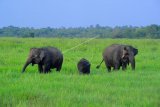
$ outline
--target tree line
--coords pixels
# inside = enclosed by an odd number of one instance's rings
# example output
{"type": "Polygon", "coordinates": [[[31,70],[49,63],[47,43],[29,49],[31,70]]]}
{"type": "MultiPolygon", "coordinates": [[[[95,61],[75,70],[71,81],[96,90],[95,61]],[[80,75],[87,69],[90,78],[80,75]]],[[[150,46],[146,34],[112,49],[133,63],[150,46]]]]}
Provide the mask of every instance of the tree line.
{"type": "Polygon", "coordinates": [[[0,28],[0,37],[66,37],[73,38],[78,37],[76,38],[84,37],[88,38],[97,36],[100,38],[160,38],[160,25],[153,24],[148,26],[143,26],[139,27],[133,26],[119,26],[113,27],[105,26],[101,26],[97,24],[97,25],[94,26],[92,25],[88,27],[81,27],[71,28],[73,27],[67,28],[63,27],[59,28],[53,28],[49,27],[45,28],[41,28],[17,27],[12,26],[4,27],[0,28]]]}

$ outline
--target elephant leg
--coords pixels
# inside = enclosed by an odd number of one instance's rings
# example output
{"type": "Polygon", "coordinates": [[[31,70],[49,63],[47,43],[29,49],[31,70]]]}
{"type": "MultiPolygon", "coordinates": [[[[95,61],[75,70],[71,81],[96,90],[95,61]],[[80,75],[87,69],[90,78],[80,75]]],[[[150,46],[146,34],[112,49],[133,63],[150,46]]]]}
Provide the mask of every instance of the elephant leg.
{"type": "Polygon", "coordinates": [[[124,71],[126,69],[123,64],[122,69],[124,71]]]}
{"type": "Polygon", "coordinates": [[[63,61],[61,61],[57,64],[56,71],[59,72],[60,72],[60,69],[61,71],[63,61]]]}
{"type": "Polygon", "coordinates": [[[44,72],[45,73],[49,73],[50,71],[51,70],[47,67],[45,67],[44,72]]]}
{"type": "Polygon", "coordinates": [[[45,65],[42,66],[43,70],[42,73],[45,73],[45,65]]]}
{"type": "Polygon", "coordinates": [[[111,70],[111,67],[109,66],[107,66],[108,72],[112,71],[111,70]]]}
{"type": "Polygon", "coordinates": [[[60,72],[61,68],[59,67],[57,67],[56,70],[58,72],[60,72]]]}
{"type": "Polygon", "coordinates": [[[105,64],[108,71],[109,73],[111,70],[111,65],[110,67],[107,61],[105,61],[105,64]]]}
{"type": "Polygon", "coordinates": [[[42,65],[40,64],[38,64],[38,67],[39,73],[42,73],[43,71],[42,65]]]}
{"type": "Polygon", "coordinates": [[[48,65],[44,65],[43,68],[43,73],[47,73],[50,72],[50,67],[48,65]]]}
{"type": "Polygon", "coordinates": [[[125,65],[122,65],[122,70],[126,70],[127,66],[127,64],[123,64],[125,65]]]}
{"type": "Polygon", "coordinates": [[[115,63],[114,70],[116,71],[120,69],[120,65],[117,63],[116,65],[115,63]]]}
{"type": "Polygon", "coordinates": [[[56,69],[57,72],[60,72],[62,65],[59,65],[56,69]]]}

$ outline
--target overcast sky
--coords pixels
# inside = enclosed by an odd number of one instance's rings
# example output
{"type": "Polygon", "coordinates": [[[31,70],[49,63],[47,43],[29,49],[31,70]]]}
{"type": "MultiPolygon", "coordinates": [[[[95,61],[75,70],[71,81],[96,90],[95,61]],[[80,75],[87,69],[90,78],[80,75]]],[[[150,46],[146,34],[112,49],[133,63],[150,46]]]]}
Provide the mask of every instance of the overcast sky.
{"type": "Polygon", "coordinates": [[[156,24],[160,25],[160,0],[0,0],[0,27],[8,26],[11,25],[19,27],[34,27],[38,28],[47,27],[63,27],[61,26],[68,27],[85,27],[98,24],[104,26],[121,26],[125,25],[140,26],[144,26],[152,24],[156,24]]]}

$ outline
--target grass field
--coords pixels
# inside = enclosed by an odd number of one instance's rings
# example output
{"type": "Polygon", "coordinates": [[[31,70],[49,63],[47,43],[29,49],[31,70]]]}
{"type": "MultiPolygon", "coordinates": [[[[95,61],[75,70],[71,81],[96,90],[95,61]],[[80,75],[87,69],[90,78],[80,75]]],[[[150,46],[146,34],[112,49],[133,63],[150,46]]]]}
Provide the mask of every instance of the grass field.
{"type": "Polygon", "coordinates": [[[29,49],[32,47],[53,46],[57,47],[64,52],[69,49],[89,39],[81,39],[51,38],[0,38],[0,107],[8,106],[17,107],[46,107],[48,106],[55,107],[55,106],[60,107],[103,107],[160,107],[160,44],[160,40],[150,39],[95,39],[76,48],[65,53],[64,54],[64,61],[62,69],[60,73],[55,72],[53,69],[51,74],[39,74],[36,64],[33,68],[30,64],[23,75],[21,72],[21,70],[24,64],[29,53],[29,49]],[[114,43],[129,44],[139,49],[139,53],[136,57],[136,70],[132,72],[130,67],[125,71],[114,71],[110,73],[106,72],[105,64],[103,63],[100,69],[96,69],[96,65],[98,65],[102,58],[102,52],[105,47],[110,45],[114,43]],[[79,75],[76,67],[78,60],[83,57],[86,58],[91,62],[91,75],[79,75]]]}

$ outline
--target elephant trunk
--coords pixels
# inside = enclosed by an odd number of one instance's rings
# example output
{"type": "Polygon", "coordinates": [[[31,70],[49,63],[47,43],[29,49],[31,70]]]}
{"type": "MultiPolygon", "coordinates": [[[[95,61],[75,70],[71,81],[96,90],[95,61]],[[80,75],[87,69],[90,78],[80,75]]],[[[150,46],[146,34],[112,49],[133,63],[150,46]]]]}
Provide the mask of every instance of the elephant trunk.
{"type": "Polygon", "coordinates": [[[130,61],[132,70],[135,70],[135,60],[134,55],[130,57],[129,60],[130,61]]]}
{"type": "Polygon", "coordinates": [[[22,70],[22,74],[24,72],[27,67],[31,62],[31,60],[29,58],[24,65],[22,70]]]}

